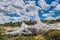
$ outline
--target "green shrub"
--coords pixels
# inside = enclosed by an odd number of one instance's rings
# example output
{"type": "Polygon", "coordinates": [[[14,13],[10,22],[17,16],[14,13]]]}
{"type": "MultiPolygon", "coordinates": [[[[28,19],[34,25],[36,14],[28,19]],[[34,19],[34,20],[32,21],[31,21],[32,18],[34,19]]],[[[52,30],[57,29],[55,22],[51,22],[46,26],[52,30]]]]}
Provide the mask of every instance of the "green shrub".
{"type": "Polygon", "coordinates": [[[45,33],[44,37],[45,35],[46,40],[60,40],[60,30],[49,30],[45,33]]]}
{"type": "Polygon", "coordinates": [[[43,36],[41,35],[37,36],[34,38],[37,40],[45,40],[43,36]]]}
{"type": "Polygon", "coordinates": [[[20,35],[16,37],[15,40],[35,40],[34,36],[24,36],[20,35]]]}

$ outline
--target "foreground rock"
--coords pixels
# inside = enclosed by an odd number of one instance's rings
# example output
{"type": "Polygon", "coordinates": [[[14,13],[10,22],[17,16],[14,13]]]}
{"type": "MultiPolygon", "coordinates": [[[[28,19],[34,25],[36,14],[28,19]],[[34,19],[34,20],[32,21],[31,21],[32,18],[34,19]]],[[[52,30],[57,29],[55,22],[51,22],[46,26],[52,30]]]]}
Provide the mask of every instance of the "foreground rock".
{"type": "Polygon", "coordinates": [[[20,30],[22,29],[18,30],[14,30],[10,32],[4,33],[7,35],[14,35],[12,36],[21,34],[27,36],[33,35],[37,35],[38,30],[35,28],[25,28],[27,29],[24,29],[20,30]]]}
{"type": "Polygon", "coordinates": [[[36,35],[40,32],[44,30],[45,30],[58,29],[59,31],[60,27],[60,23],[51,24],[47,25],[42,25],[38,26],[38,25],[29,26],[24,23],[23,23],[21,28],[18,28],[17,30],[17,28],[10,32],[4,33],[6,34],[13,35],[17,35],[21,34],[26,35],[36,35]],[[41,29],[41,30],[40,31],[40,29],[41,29]]]}

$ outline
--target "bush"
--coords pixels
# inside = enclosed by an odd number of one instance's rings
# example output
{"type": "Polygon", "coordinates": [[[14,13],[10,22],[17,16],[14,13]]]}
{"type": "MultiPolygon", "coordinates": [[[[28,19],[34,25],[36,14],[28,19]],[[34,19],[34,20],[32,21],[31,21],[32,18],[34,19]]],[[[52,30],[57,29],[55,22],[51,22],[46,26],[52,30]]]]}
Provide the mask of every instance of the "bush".
{"type": "Polygon", "coordinates": [[[35,40],[34,36],[24,36],[21,35],[17,36],[15,40],[35,40]]]}
{"type": "Polygon", "coordinates": [[[41,35],[37,36],[34,38],[37,40],[45,40],[43,36],[41,35]]]}
{"type": "Polygon", "coordinates": [[[47,40],[60,40],[60,30],[48,30],[44,35],[46,39],[47,40]]]}
{"type": "Polygon", "coordinates": [[[2,34],[2,29],[0,27],[0,40],[4,40],[2,34]]]}

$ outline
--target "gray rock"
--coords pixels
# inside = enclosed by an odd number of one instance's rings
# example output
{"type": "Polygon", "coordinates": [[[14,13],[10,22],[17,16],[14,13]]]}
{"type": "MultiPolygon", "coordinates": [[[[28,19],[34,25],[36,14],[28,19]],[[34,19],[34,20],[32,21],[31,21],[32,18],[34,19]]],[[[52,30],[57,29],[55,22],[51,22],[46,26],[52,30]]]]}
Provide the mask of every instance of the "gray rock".
{"type": "Polygon", "coordinates": [[[32,35],[32,32],[28,30],[23,30],[22,33],[22,35],[32,35]]]}
{"type": "Polygon", "coordinates": [[[37,35],[37,31],[38,32],[36,28],[28,28],[22,31],[23,36],[24,35],[37,35]]]}
{"type": "Polygon", "coordinates": [[[12,36],[16,35],[20,35],[19,34],[30,36],[28,35],[37,35],[38,31],[37,30],[39,29],[33,28],[27,28],[25,29],[21,29],[9,32],[5,33],[8,35],[14,35],[12,36]]]}

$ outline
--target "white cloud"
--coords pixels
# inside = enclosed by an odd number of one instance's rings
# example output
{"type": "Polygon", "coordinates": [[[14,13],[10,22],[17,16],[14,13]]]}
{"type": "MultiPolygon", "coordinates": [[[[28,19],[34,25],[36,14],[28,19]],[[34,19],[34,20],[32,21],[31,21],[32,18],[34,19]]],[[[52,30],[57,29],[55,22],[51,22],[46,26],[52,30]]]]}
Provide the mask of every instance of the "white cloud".
{"type": "Polygon", "coordinates": [[[58,4],[55,9],[56,10],[60,10],[60,4],[58,4]]]}
{"type": "Polygon", "coordinates": [[[50,6],[55,6],[53,7],[57,6],[58,3],[55,1],[54,0],[50,6]]]}
{"type": "Polygon", "coordinates": [[[33,16],[34,14],[34,10],[37,11],[34,3],[32,2],[30,2],[30,4],[25,5],[23,1],[21,0],[9,0],[11,1],[7,0],[4,0],[0,2],[0,12],[1,10],[0,15],[0,23],[3,23],[11,21],[11,20],[8,19],[14,19],[15,21],[13,22],[25,20],[30,20],[29,16],[33,16]],[[21,16],[19,17],[11,17],[3,15],[5,13],[15,13],[19,15],[21,16]],[[30,12],[26,12],[25,8],[29,8],[30,12]],[[23,14],[25,15],[21,15],[21,12],[25,13],[23,14]],[[6,6],[8,7],[5,7],[6,6]],[[33,9],[32,10],[32,8],[33,8],[33,9]]]}
{"type": "Polygon", "coordinates": [[[50,13],[43,14],[42,16],[48,17],[44,20],[51,20],[60,19],[60,16],[54,17],[51,16],[55,15],[54,12],[55,11],[51,11],[50,13]]]}
{"type": "Polygon", "coordinates": [[[60,16],[57,16],[56,19],[60,19],[60,16]]]}
{"type": "Polygon", "coordinates": [[[41,15],[46,17],[45,21],[46,20],[54,20],[57,19],[51,16],[55,15],[54,12],[55,11],[49,11],[49,13],[48,13],[41,15]]]}
{"type": "Polygon", "coordinates": [[[47,10],[49,10],[50,6],[51,5],[46,4],[45,0],[39,0],[38,4],[40,4],[38,5],[42,7],[42,9],[47,10]]]}
{"type": "Polygon", "coordinates": [[[45,13],[41,15],[47,17],[45,20],[54,20],[58,18],[60,18],[60,16],[59,16],[55,18],[51,16],[55,15],[54,12],[54,10],[60,10],[60,4],[57,3],[57,1],[52,2],[50,5],[46,4],[44,0],[40,0],[39,3],[42,7],[42,8],[47,10],[51,8],[49,7],[52,6],[57,7],[55,8],[54,9],[49,11],[49,13],[45,13]]]}
{"type": "Polygon", "coordinates": [[[4,16],[4,15],[0,13],[0,23],[3,23],[11,21],[8,19],[11,17],[4,16]]]}
{"type": "MultiPolygon", "coordinates": [[[[28,3],[30,4],[26,4],[22,1],[24,0],[4,0],[0,1],[0,23],[8,22],[12,20],[9,19],[14,19],[15,21],[13,22],[17,21],[28,20],[30,20],[30,16],[37,16],[36,17],[38,21],[39,19],[37,12],[38,14],[38,10],[43,10],[41,9],[45,10],[49,10],[50,8],[50,6],[56,6],[57,5],[57,6],[55,9],[59,9],[60,11],[60,8],[57,8],[60,7],[59,4],[58,6],[57,3],[56,2],[52,2],[52,4],[51,5],[45,4],[47,3],[43,0],[39,0],[38,3],[38,5],[42,7],[43,8],[41,8],[37,6],[35,6],[35,1],[32,1],[28,3]],[[11,13],[9,14],[15,13],[21,17],[11,17],[3,15],[6,13],[11,13]],[[26,11],[26,7],[29,11],[29,12],[26,11]],[[23,14],[25,15],[22,15],[23,14]],[[35,15],[35,14],[36,14],[37,15],[35,15]]],[[[47,14],[42,14],[47,17],[47,19],[51,18],[49,19],[55,19],[51,17],[53,14],[53,10],[52,10],[47,14]]],[[[44,11],[41,12],[44,13],[44,11]]]]}
{"type": "Polygon", "coordinates": [[[44,20],[55,20],[57,18],[52,17],[48,17],[44,20]]]}
{"type": "Polygon", "coordinates": [[[48,17],[44,20],[53,20],[60,19],[60,16],[55,17],[57,18],[53,17],[48,17]]]}
{"type": "Polygon", "coordinates": [[[41,16],[50,17],[53,15],[55,15],[54,12],[55,11],[49,11],[49,13],[44,14],[41,16]]]}

